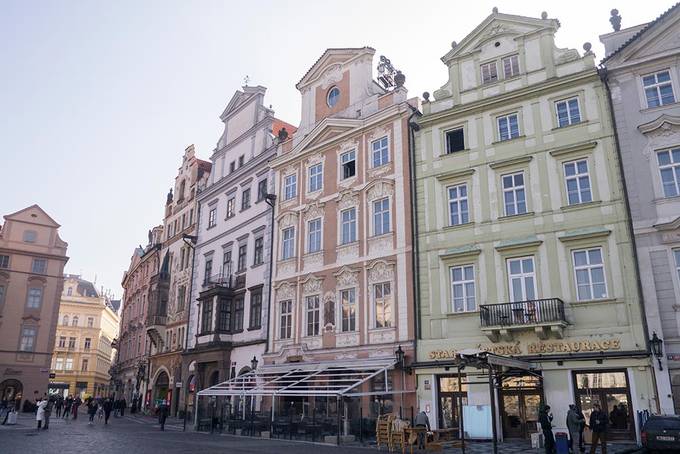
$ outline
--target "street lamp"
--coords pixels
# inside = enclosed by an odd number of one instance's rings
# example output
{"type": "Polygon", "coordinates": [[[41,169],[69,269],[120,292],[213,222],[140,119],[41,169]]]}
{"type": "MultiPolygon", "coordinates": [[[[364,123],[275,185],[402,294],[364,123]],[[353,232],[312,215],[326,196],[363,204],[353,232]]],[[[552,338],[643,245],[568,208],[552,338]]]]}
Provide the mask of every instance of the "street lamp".
{"type": "Polygon", "coordinates": [[[649,341],[653,355],[656,357],[659,365],[659,370],[663,370],[661,359],[663,355],[663,340],[659,338],[655,332],[653,332],[652,339],[649,341]]]}
{"type": "Polygon", "coordinates": [[[266,193],[264,196],[266,203],[272,207],[273,207],[277,197],[275,194],[270,193],[266,193]]]}
{"type": "Polygon", "coordinates": [[[257,368],[259,360],[258,362],[257,358],[254,355],[251,361],[251,369],[254,370],[257,368]]]}
{"type": "Polygon", "coordinates": [[[404,368],[405,354],[404,350],[402,348],[400,344],[395,352],[395,357],[398,367],[403,369],[404,368]]]}

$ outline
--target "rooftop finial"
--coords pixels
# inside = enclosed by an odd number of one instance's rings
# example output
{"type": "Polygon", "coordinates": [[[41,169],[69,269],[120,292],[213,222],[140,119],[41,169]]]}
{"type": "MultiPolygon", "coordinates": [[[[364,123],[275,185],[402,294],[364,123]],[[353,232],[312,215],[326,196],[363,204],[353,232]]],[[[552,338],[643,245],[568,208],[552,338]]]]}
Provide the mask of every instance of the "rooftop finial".
{"type": "Polygon", "coordinates": [[[621,28],[621,21],[622,19],[620,15],[618,9],[612,9],[610,12],[611,16],[609,20],[614,30],[615,31],[619,31],[621,28]]]}
{"type": "Polygon", "coordinates": [[[430,94],[429,92],[425,91],[422,95],[425,101],[425,102],[429,102],[430,94]]]}
{"type": "Polygon", "coordinates": [[[546,11],[543,11],[541,14],[541,18],[544,20],[546,20],[548,17],[548,15],[546,11]]]}
{"type": "Polygon", "coordinates": [[[451,42],[451,47],[454,48],[457,46],[457,42],[455,40],[451,42]]]}
{"type": "Polygon", "coordinates": [[[247,74],[244,78],[244,86],[248,86],[249,80],[250,82],[250,78],[247,74]]]}
{"type": "Polygon", "coordinates": [[[591,55],[593,54],[591,50],[592,46],[593,45],[589,42],[585,42],[583,45],[583,48],[585,52],[585,55],[591,55]]]}
{"type": "Polygon", "coordinates": [[[498,7],[493,7],[492,12],[492,13],[497,14],[498,12],[498,7]]]}

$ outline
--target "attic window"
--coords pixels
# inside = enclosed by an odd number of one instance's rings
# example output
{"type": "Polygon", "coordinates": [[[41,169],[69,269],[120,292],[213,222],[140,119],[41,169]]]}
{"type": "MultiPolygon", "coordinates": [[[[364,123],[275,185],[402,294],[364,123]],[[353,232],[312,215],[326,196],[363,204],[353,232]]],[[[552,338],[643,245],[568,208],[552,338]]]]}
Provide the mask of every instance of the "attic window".
{"type": "Polygon", "coordinates": [[[338,101],[340,96],[340,92],[339,88],[335,87],[333,87],[328,91],[327,98],[327,105],[332,108],[336,105],[338,101]]]}
{"type": "Polygon", "coordinates": [[[493,61],[488,63],[481,65],[481,70],[482,82],[485,84],[495,82],[498,80],[498,75],[496,61],[493,61]]]}
{"type": "Polygon", "coordinates": [[[36,240],[37,236],[37,232],[32,230],[25,230],[23,234],[23,241],[27,243],[34,243],[36,240]]]}
{"type": "Polygon", "coordinates": [[[463,150],[465,149],[464,138],[464,128],[459,128],[452,130],[446,132],[446,150],[447,154],[448,154],[463,150]]]}

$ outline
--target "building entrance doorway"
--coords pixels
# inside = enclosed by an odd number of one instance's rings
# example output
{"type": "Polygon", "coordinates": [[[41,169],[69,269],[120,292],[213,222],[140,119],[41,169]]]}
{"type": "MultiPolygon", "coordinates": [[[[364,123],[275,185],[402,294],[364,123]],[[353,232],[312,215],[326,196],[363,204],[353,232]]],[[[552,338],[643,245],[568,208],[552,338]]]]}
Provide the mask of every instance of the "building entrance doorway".
{"type": "Polygon", "coordinates": [[[543,397],[542,378],[534,375],[524,375],[520,376],[507,377],[502,380],[500,395],[500,403],[504,438],[529,438],[531,433],[536,433],[539,414],[539,407],[543,397]]]}
{"type": "Polygon", "coordinates": [[[161,403],[162,400],[167,400],[170,405],[171,395],[168,391],[169,389],[169,377],[166,372],[162,371],[158,376],[154,385],[154,405],[157,406],[161,403]]]}
{"type": "Polygon", "coordinates": [[[9,405],[16,405],[17,410],[20,410],[23,391],[23,387],[22,383],[18,380],[14,379],[8,379],[0,382],[0,397],[3,401],[7,401],[9,405]]]}
{"type": "Polygon", "coordinates": [[[462,387],[459,383],[457,376],[438,376],[439,419],[440,423],[439,425],[441,429],[459,428],[460,421],[459,406],[459,399],[462,399],[462,405],[467,405],[468,401],[467,395],[468,387],[463,377],[462,387]]]}

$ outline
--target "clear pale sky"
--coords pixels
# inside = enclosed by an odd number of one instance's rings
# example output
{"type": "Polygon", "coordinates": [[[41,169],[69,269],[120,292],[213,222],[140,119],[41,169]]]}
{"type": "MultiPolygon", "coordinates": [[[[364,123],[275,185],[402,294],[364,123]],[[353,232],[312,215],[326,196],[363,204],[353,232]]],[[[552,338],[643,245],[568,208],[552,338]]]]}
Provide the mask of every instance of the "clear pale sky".
{"type": "Polygon", "coordinates": [[[220,114],[247,74],[251,84],[268,86],[266,104],[273,104],[277,117],[297,125],[299,121],[299,95],[294,85],[327,47],[375,47],[377,56],[384,54],[406,75],[406,86],[412,96],[434,91],[446,82],[446,68],[440,60],[454,40],[459,42],[498,5],[500,12],[538,17],[544,11],[561,22],[556,44],[581,50],[583,42],[590,41],[599,61],[603,52],[597,36],[610,31],[609,9],[619,8],[624,28],[654,19],[673,4],[673,0],[623,1],[429,1],[319,0],[311,1],[122,0],[112,1],[0,0],[0,167],[3,183],[0,192],[0,216],[37,203],[62,225],[59,235],[69,243],[67,272],[83,275],[121,296],[120,282],[134,248],[147,242],[147,229],[162,222],[165,195],[173,183],[185,146],[195,143],[199,157],[208,159],[221,133],[220,114]]]}

